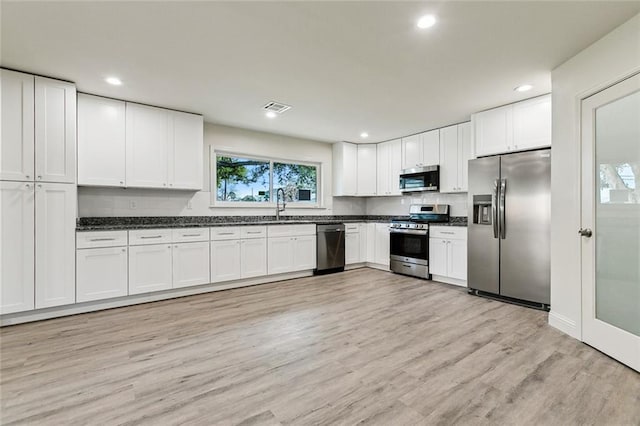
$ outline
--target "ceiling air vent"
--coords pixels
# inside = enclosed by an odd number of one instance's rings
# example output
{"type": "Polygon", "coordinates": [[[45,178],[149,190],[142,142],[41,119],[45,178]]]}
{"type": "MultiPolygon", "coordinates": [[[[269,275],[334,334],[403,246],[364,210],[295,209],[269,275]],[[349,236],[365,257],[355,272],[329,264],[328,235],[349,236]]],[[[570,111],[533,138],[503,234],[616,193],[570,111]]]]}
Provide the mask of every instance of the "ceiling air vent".
{"type": "Polygon", "coordinates": [[[272,101],[264,105],[263,109],[266,111],[272,111],[276,113],[281,114],[285,112],[290,109],[291,109],[291,106],[278,102],[272,101]]]}

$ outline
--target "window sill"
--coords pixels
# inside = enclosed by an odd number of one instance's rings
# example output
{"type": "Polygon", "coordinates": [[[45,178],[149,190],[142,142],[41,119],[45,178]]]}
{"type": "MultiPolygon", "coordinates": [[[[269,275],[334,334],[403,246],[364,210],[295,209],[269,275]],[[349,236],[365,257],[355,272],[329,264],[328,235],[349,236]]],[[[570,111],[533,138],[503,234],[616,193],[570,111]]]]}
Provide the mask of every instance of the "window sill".
{"type": "MultiPolygon", "coordinates": [[[[267,203],[259,205],[244,203],[222,203],[218,204],[213,204],[209,205],[209,209],[218,208],[230,208],[253,209],[264,209],[275,210],[276,205],[271,203],[267,203]]],[[[287,204],[285,211],[296,210],[326,210],[327,208],[323,206],[315,205],[298,205],[292,206],[291,204],[287,204]]]]}

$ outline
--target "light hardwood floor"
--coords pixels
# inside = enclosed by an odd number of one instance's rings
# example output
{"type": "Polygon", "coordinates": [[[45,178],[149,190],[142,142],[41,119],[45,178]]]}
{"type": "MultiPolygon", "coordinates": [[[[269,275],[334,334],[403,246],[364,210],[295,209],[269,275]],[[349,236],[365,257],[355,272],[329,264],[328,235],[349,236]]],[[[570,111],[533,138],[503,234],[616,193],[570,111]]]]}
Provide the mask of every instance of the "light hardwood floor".
{"type": "Polygon", "coordinates": [[[467,295],[463,289],[365,268],[340,274],[305,278],[2,328],[0,349],[1,423],[68,425],[77,424],[239,424],[243,425],[314,424],[494,424],[507,425],[640,424],[640,374],[548,326],[546,313],[467,295]]]}

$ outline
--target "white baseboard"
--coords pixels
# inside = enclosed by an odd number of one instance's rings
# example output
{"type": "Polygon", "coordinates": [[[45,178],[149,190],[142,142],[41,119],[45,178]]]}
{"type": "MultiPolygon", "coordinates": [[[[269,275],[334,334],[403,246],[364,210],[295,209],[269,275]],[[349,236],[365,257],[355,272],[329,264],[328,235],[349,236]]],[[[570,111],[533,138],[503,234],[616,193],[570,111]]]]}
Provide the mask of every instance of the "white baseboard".
{"type": "Polygon", "coordinates": [[[267,283],[311,276],[313,275],[313,270],[304,271],[266,276],[254,278],[217,283],[212,283],[188,288],[174,289],[152,293],[128,296],[123,297],[49,308],[11,314],[0,315],[0,326],[14,325],[24,323],[84,313],[133,305],[169,299],[230,289],[250,286],[267,283]]]}
{"type": "Polygon", "coordinates": [[[361,263],[357,263],[345,265],[345,270],[350,270],[355,269],[362,268],[367,266],[366,263],[362,262],[361,263]]]}
{"type": "Polygon", "coordinates": [[[454,285],[463,287],[467,288],[467,281],[454,278],[436,275],[432,275],[432,280],[440,282],[454,285]]]}
{"type": "Polygon", "coordinates": [[[367,262],[366,261],[365,266],[368,267],[385,271],[390,271],[390,266],[376,263],[367,262]]]}
{"type": "Polygon", "coordinates": [[[551,311],[549,312],[548,321],[549,325],[579,340],[582,340],[580,331],[577,326],[576,322],[560,314],[551,311]]]}

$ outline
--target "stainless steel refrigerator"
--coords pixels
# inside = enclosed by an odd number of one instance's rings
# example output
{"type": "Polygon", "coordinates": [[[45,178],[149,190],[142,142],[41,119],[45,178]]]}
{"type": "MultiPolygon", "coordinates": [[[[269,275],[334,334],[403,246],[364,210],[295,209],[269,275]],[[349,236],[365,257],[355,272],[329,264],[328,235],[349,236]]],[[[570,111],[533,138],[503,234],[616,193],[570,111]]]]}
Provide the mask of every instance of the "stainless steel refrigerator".
{"type": "Polygon", "coordinates": [[[515,299],[548,308],[550,301],[550,149],[501,155],[476,159],[469,162],[469,177],[468,264],[468,287],[476,293],[494,295],[515,299]]]}

